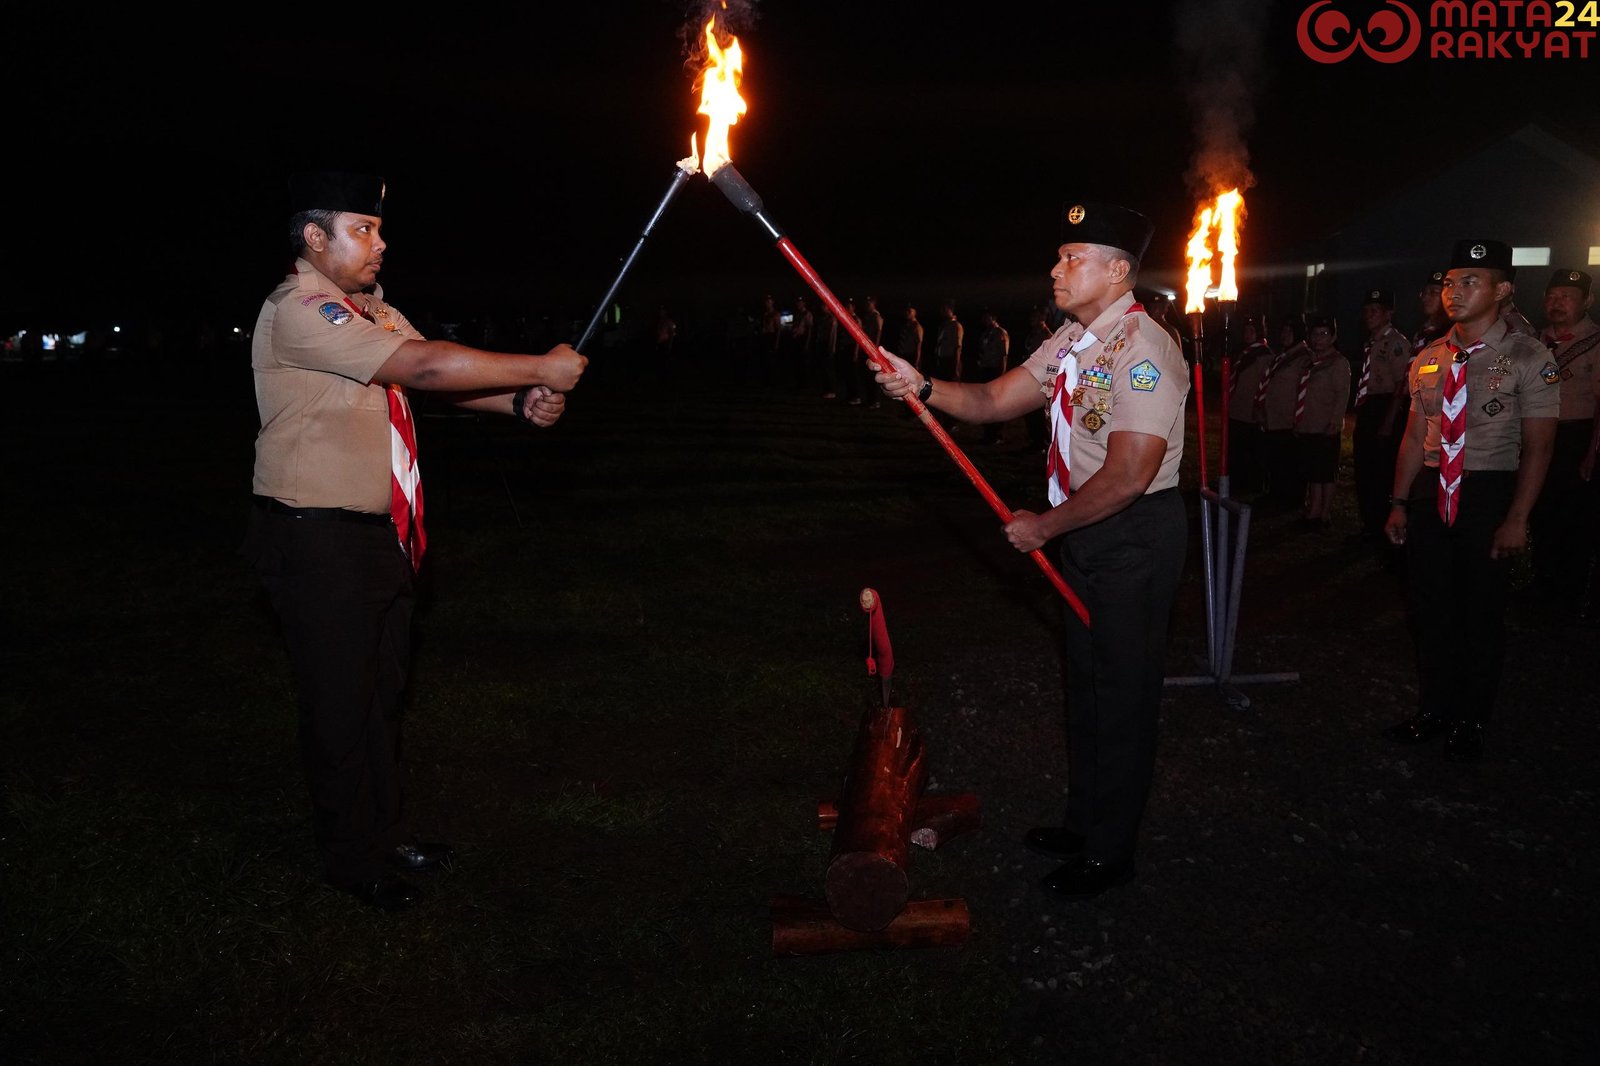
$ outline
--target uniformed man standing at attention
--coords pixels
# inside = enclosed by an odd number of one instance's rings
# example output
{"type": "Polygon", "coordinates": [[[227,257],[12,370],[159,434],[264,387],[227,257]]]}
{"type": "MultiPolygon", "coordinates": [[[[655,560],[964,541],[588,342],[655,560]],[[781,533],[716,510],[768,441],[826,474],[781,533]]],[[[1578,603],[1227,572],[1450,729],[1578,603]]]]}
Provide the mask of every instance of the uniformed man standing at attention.
{"type": "Polygon", "coordinates": [[[1597,400],[1600,389],[1600,329],[1588,315],[1593,303],[1591,275],[1578,269],[1556,270],[1547,285],[1543,307],[1546,325],[1540,337],[1560,373],[1560,410],[1550,469],[1533,518],[1533,560],[1538,587],[1565,620],[1594,602],[1597,545],[1596,512],[1600,505],[1600,486],[1582,475],[1582,467],[1595,431],[1597,400]]]}
{"type": "Polygon", "coordinates": [[[1067,610],[1069,773],[1065,823],[1030,830],[1024,843],[1034,851],[1067,861],[1041,882],[1046,891],[1069,898],[1087,898],[1131,879],[1139,827],[1152,779],[1168,625],[1184,560],[1187,534],[1184,508],[1177,489],[1189,379],[1178,344],[1137,305],[1131,292],[1153,231],[1145,216],[1119,206],[1081,201],[1067,207],[1058,261],[1051,273],[1056,306],[1075,317],[1023,362],[991,382],[963,384],[924,376],[908,363],[884,352],[892,367],[875,378],[892,398],[909,394],[965,423],[1006,421],[1048,404],[1053,427],[1045,480],[1051,508],[1039,514],[1019,509],[1004,531],[1014,549],[1029,553],[1060,537],[1063,576],[1088,607],[1092,629],[1067,610]]]}
{"type": "MultiPolygon", "coordinates": [[[[1451,324],[1448,317],[1444,312],[1441,296],[1445,271],[1433,271],[1425,280],[1418,294],[1419,307],[1423,316],[1422,323],[1412,337],[1412,352],[1413,356],[1447,332],[1451,324]]],[[[1409,403],[1409,396],[1402,402],[1409,403]]]]}
{"type": "Polygon", "coordinates": [[[1483,729],[1495,701],[1503,667],[1512,556],[1527,549],[1529,516],[1542,486],[1550,458],[1559,407],[1559,373],[1542,343],[1507,328],[1499,308],[1509,290],[1510,246],[1480,238],[1457,243],[1443,287],[1443,302],[1453,328],[1419,354],[1409,372],[1410,415],[1397,462],[1386,534],[1392,543],[1406,546],[1410,609],[1418,648],[1420,709],[1385,733],[1402,744],[1418,744],[1446,733],[1445,758],[1460,762],[1478,761],[1484,749],[1483,729]]]}
{"type": "Polygon", "coordinates": [[[415,903],[415,889],[394,870],[420,870],[449,863],[448,846],[417,842],[405,819],[398,757],[401,695],[407,680],[414,575],[425,550],[423,491],[407,389],[430,389],[471,410],[502,414],[547,427],[562,415],[565,393],[576,385],[587,360],[565,344],[541,356],[496,354],[421,336],[375,285],[387,246],[381,235],[384,187],[378,176],[325,172],[295,175],[290,182],[290,234],[294,265],[262,306],[252,340],[252,365],[261,424],[256,444],[253,507],[243,550],[266,588],[282,627],[298,697],[300,745],[311,795],[315,835],[326,882],[377,908],[400,911],[415,903]]]}
{"type": "Polygon", "coordinates": [[[1387,503],[1408,399],[1405,381],[1412,354],[1409,342],[1393,325],[1394,300],[1391,291],[1376,289],[1366,292],[1361,311],[1366,336],[1354,403],[1355,413],[1352,442],[1355,489],[1361,528],[1350,540],[1380,541],[1387,515],[1387,503]]]}

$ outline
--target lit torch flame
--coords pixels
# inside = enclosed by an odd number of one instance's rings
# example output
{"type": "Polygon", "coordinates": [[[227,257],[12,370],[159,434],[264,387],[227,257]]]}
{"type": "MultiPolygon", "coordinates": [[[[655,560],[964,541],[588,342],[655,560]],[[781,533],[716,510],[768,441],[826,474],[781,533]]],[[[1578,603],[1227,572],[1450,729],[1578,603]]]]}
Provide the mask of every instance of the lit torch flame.
{"type": "Polygon", "coordinates": [[[701,101],[697,113],[709,116],[706,142],[701,164],[708,177],[731,160],[729,129],[748,108],[739,91],[739,85],[742,79],[742,54],[737,36],[730,36],[726,49],[718,43],[714,17],[706,23],[705,32],[708,64],[701,74],[701,101]]]}
{"type": "Polygon", "coordinates": [[[1238,291],[1235,270],[1235,261],[1238,251],[1239,223],[1243,208],[1242,193],[1236,188],[1219,194],[1212,205],[1201,208],[1197,215],[1196,227],[1187,245],[1186,254],[1190,264],[1186,286],[1186,313],[1203,313],[1206,295],[1213,295],[1221,301],[1238,301],[1238,291]],[[1215,252],[1221,258],[1220,279],[1213,293],[1211,268],[1215,252]]]}

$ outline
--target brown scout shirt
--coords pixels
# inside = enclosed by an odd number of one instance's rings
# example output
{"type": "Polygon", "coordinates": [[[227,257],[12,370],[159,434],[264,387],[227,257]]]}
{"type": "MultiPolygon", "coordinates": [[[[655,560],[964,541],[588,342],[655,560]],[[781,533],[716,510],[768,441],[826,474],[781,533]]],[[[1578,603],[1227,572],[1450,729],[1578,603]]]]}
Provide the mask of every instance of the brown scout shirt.
{"type": "MultiPolygon", "coordinates": [[[[1104,465],[1110,433],[1129,430],[1164,438],[1167,443],[1162,463],[1146,495],[1177,486],[1184,439],[1184,409],[1190,383],[1181,351],[1168,333],[1141,311],[1127,313],[1136,301],[1128,292],[1111,304],[1086,330],[1102,340],[1078,353],[1079,383],[1070,398],[1073,408],[1069,457],[1071,490],[1076,491],[1104,465]]],[[[1086,327],[1076,322],[1067,324],[1040,347],[1022,365],[1037,380],[1048,403],[1064,355],[1083,335],[1086,327]]]]}
{"type": "Polygon", "coordinates": [[[1370,369],[1368,385],[1368,402],[1374,396],[1389,395],[1405,387],[1408,368],[1413,355],[1410,344],[1400,331],[1389,324],[1378,337],[1372,339],[1363,357],[1370,369]]]}
{"type": "MultiPolygon", "coordinates": [[[[1548,352],[1535,338],[1508,330],[1503,320],[1493,323],[1481,339],[1486,346],[1470,356],[1466,366],[1466,450],[1464,468],[1470,471],[1515,471],[1520,464],[1523,418],[1557,418],[1560,397],[1559,376],[1548,352]]],[[[1410,372],[1411,411],[1426,419],[1423,465],[1436,468],[1439,464],[1442,385],[1453,358],[1445,343],[1454,336],[1454,329],[1419,352],[1410,372]]]]}
{"type": "MultiPolygon", "coordinates": [[[[1341,431],[1350,393],[1350,369],[1348,361],[1338,351],[1331,351],[1320,361],[1312,360],[1304,411],[1294,430],[1297,435],[1310,436],[1338,435],[1341,431]]],[[[1306,364],[1300,363],[1300,374],[1305,372],[1306,364]]],[[[1299,374],[1294,378],[1298,392],[1299,374]]]]}
{"type": "Polygon", "coordinates": [[[407,320],[377,295],[347,295],[302,258],[265,301],[252,338],[252,362],[261,428],[257,438],[253,491],[297,507],[342,508],[378,514],[388,514],[391,500],[391,434],[385,385],[371,383],[373,376],[406,339],[423,339],[407,320]],[[374,315],[371,322],[351,308],[350,302],[374,315]]]}
{"type": "Polygon", "coordinates": [[[1311,354],[1309,348],[1300,343],[1280,355],[1284,357],[1271,377],[1263,404],[1261,422],[1263,430],[1270,432],[1293,430],[1299,379],[1311,354]]]}
{"type": "Polygon", "coordinates": [[[1245,350],[1232,363],[1232,387],[1228,396],[1229,416],[1230,420],[1245,422],[1255,422],[1254,399],[1261,378],[1271,365],[1274,355],[1266,344],[1258,342],[1245,350]],[[1245,355],[1251,355],[1249,361],[1244,360],[1245,355]]]}
{"type": "MultiPolygon", "coordinates": [[[[1551,357],[1558,366],[1561,378],[1560,387],[1561,400],[1559,418],[1563,421],[1573,420],[1586,421],[1594,416],[1600,391],[1600,344],[1590,341],[1600,329],[1589,317],[1585,316],[1574,326],[1570,339],[1556,345],[1551,351],[1551,357]],[[1572,348],[1594,343],[1585,353],[1568,360],[1567,357],[1572,348]]],[[[1544,332],[1543,339],[1548,348],[1555,336],[1548,326],[1544,332]]]]}

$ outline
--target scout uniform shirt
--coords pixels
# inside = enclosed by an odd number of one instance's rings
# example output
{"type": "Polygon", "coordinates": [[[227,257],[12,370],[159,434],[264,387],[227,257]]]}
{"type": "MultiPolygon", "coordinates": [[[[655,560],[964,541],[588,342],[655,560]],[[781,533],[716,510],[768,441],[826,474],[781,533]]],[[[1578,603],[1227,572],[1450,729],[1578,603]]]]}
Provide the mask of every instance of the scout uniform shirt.
{"type": "Polygon", "coordinates": [[[1272,372],[1261,412],[1262,429],[1269,432],[1290,431],[1294,429],[1294,412],[1297,400],[1299,380],[1311,355],[1309,348],[1302,341],[1278,356],[1276,370],[1272,372]]]}
{"type": "Polygon", "coordinates": [[[1372,339],[1365,354],[1366,364],[1370,368],[1367,390],[1369,403],[1372,396],[1389,395],[1404,388],[1408,369],[1413,353],[1408,342],[1402,333],[1389,324],[1377,337],[1372,339]]]}
{"type": "Polygon", "coordinates": [[[1586,315],[1573,328],[1570,334],[1555,335],[1548,326],[1544,332],[1543,339],[1560,373],[1560,419],[1586,421],[1595,415],[1597,404],[1597,394],[1600,390],[1600,328],[1586,315]]]}
{"type": "MultiPolygon", "coordinates": [[[[1313,357],[1303,413],[1293,432],[1301,436],[1321,436],[1336,435],[1341,432],[1350,392],[1350,365],[1340,352],[1333,350],[1320,359],[1313,357]]],[[[1306,367],[1303,362],[1294,378],[1297,396],[1300,374],[1304,374],[1306,367]]]]}
{"type": "Polygon", "coordinates": [[[391,426],[385,385],[372,383],[373,376],[406,339],[425,339],[379,295],[346,294],[301,258],[293,270],[265,300],[252,339],[252,362],[261,428],[257,438],[253,490],[256,495],[276,498],[293,507],[342,508],[383,515],[391,512],[391,426]]]}
{"type": "MultiPolygon", "coordinates": [[[[1480,340],[1485,346],[1470,355],[1466,367],[1466,451],[1464,468],[1469,471],[1516,471],[1521,461],[1521,421],[1525,418],[1556,418],[1560,406],[1559,373],[1546,348],[1532,337],[1509,331],[1502,319],[1491,325],[1480,340]]],[[[1455,334],[1453,330],[1420,352],[1410,371],[1411,410],[1426,419],[1423,465],[1436,468],[1440,461],[1440,422],[1443,382],[1453,358],[1445,343],[1455,334]]]]}
{"type": "Polygon", "coordinates": [[[1264,342],[1258,341],[1245,349],[1232,362],[1232,386],[1228,395],[1229,418],[1236,421],[1255,422],[1254,398],[1261,379],[1271,365],[1275,356],[1264,342]]]}
{"type": "Polygon", "coordinates": [[[1053,394],[1056,376],[1072,347],[1087,331],[1102,339],[1077,353],[1078,382],[1068,398],[1073,408],[1068,459],[1071,490],[1076,491],[1104,465],[1110,433],[1121,431],[1141,432],[1166,439],[1163,461],[1146,495],[1177,486],[1183,444],[1185,403],[1190,383],[1180,349],[1168,333],[1138,309],[1130,292],[1112,303],[1087,329],[1080,323],[1069,323],[1059,330],[1022,365],[1035,378],[1047,400],[1053,394]]]}

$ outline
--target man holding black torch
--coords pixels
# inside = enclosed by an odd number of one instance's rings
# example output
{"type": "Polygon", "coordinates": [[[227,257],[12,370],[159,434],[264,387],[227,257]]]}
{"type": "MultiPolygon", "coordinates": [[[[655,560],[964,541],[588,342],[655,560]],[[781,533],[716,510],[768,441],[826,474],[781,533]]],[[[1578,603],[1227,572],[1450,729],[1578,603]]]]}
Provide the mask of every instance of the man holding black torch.
{"type": "Polygon", "coordinates": [[[1087,606],[1093,629],[1067,611],[1069,770],[1067,808],[1063,825],[1031,829],[1024,842],[1031,850],[1067,861],[1041,882],[1047,891],[1070,899],[1089,898],[1133,878],[1135,845],[1152,778],[1168,624],[1187,550],[1186,518],[1177,488],[1189,380],[1179,345],[1134,300],[1132,290],[1153,230],[1145,216],[1117,205],[1081,202],[1066,209],[1058,261],[1051,273],[1056,306],[1074,317],[1022,363],[992,381],[966,384],[926,377],[904,360],[883,352],[892,369],[875,378],[893,399],[911,395],[965,423],[1002,422],[1047,406],[1053,427],[1046,478],[1051,508],[1040,515],[1019,509],[1004,530],[1013,548],[1032,553],[1060,535],[1063,575],[1087,606]]]}
{"type": "Polygon", "coordinates": [[[422,337],[375,284],[387,245],[381,236],[384,184],[377,176],[323,171],[290,179],[292,268],[264,302],[252,339],[252,362],[261,426],[256,445],[252,508],[243,552],[257,572],[280,619],[299,700],[301,745],[312,801],[316,837],[326,882],[379,909],[402,910],[416,902],[413,888],[393,871],[437,867],[451,860],[447,846],[416,842],[403,820],[398,750],[401,693],[406,685],[415,574],[425,547],[422,487],[407,389],[429,389],[468,409],[513,416],[546,427],[561,417],[565,392],[576,386],[587,360],[565,344],[541,356],[498,354],[422,337]]]}

